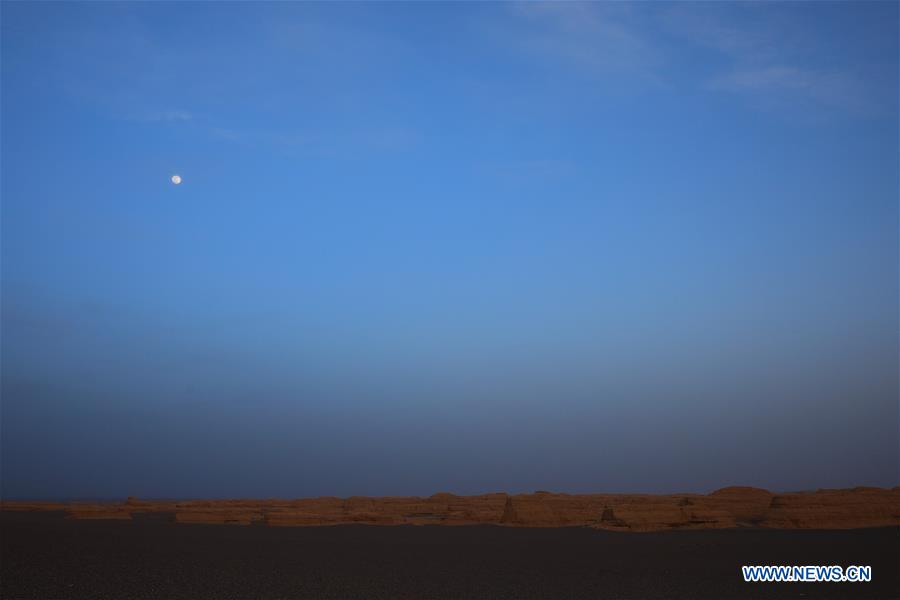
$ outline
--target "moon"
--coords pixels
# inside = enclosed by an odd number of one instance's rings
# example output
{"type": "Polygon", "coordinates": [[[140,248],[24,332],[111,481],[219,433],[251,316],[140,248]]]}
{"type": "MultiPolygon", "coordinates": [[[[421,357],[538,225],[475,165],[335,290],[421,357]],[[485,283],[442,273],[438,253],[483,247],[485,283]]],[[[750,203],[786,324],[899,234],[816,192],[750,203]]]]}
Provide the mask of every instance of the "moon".
{"type": "Polygon", "coordinates": [[[172,184],[178,185],[182,183],[182,179],[181,175],[176,174],[171,177],[172,184]]]}

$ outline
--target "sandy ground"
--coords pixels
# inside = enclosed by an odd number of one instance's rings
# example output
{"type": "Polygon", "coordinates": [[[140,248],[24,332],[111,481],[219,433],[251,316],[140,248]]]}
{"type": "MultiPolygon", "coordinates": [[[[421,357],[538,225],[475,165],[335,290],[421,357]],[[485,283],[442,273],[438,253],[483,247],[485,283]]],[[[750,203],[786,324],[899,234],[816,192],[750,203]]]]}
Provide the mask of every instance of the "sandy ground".
{"type": "Polygon", "coordinates": [[[492,526],[437,527],[356,525],[297,528],[173,524],[163,515],[146,516],[132,521],[80,521],[64,519],[62,513],[1,513],[0,523],[0,598],[11,599],[164,598],[220,599],[277,598],[607,598],[630,599],[673,598],[697,599],[778,598],[900,598],[900,528],[831,531],[769,530],[711,530],[652,533],[623,533],[576,528],[554,529],[507,528],[492,526]],[[873,583],[748,584],[741,581],[741,564],[861,564],[873,566],[873,583]]]}

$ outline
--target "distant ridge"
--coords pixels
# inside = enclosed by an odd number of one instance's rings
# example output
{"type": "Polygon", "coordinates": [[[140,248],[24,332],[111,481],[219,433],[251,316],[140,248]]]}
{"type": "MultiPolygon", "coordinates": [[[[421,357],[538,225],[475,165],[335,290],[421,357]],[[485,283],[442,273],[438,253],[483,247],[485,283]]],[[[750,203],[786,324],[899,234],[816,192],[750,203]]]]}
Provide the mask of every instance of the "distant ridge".
{"type": "Polygon", "coordinates": [[[649,531],[751,527],[785,529],[846,529],[900,525],[900,486],[889,489],[869,487],[775,494],[759,487],[725,487],[710,494],[589,494],[575,495],[545,492],[513,495],[498,493],[469,496],[440,493],[427,497],[325,497],[291,500],[266,499],[163,501],[144,501],[130,496],[125,502],[47,502],[13,501],[0,502],[0,511],[63,511],[71,519],[112,519],[127,520],[144,515],[157,515],[179,523],[284,526],[312,526],[354,524],[392,525],[494,525],[514,527],[564,527],[577,526],[620,531],[649,531]]]}

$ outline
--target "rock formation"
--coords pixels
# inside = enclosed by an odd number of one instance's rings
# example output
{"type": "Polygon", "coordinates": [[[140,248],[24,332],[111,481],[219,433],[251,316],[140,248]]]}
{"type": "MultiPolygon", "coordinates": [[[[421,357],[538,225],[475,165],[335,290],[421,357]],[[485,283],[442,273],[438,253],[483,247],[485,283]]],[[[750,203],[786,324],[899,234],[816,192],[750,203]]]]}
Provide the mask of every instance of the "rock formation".
{"type": "Polygon", "coordinates": [[[864,488],[778,494],[752,487],[727,487],[707,495],[695,494],[660,495],[638,494],[602,494],[574,495],[545,492],[515,495],[501,493],[467,496],[440,493],[427,497],[325,497],[289,500],[226,500],[146,501],[131,497],[121,503],[2,502],[0,510],[63,511],[72,519],[128,519],[148,513],[162,513],[178,523],[286,526],[312,526],[350,524],[395,525],[459,525],[486,524],[516,527],[556,527],[579,526],[619,531],[648,531],[748,527],[788,529],[835,529],[892,526],[900,526],[900,489],[864,488]]]}

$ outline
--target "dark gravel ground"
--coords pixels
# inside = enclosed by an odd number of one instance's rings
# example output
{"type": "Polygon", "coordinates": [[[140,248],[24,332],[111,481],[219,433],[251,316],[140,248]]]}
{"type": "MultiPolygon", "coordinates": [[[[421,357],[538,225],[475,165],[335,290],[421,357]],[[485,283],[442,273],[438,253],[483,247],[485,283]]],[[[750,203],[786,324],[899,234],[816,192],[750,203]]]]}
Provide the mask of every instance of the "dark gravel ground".
{"type": "Polygon", "coordinates": [[[0,513],[0,595],[4,600],[108,598],[114,599],[385,598],[598,598],[639,599],[670,598],[727,600],[741,598],[900,598],[900,528],[836,531],[710,530],[638,534],[581,529],[525,529],[484,526],[452,527],[410,527],[347,526],[306,528],[269,528],[262,526],[177,525],[157,516],[132,522],[67,520],[59,513],[0,513]],[[873,583],[748,584],[741,581],[741,564],[860,564],[873,566],[873,583]]]}

